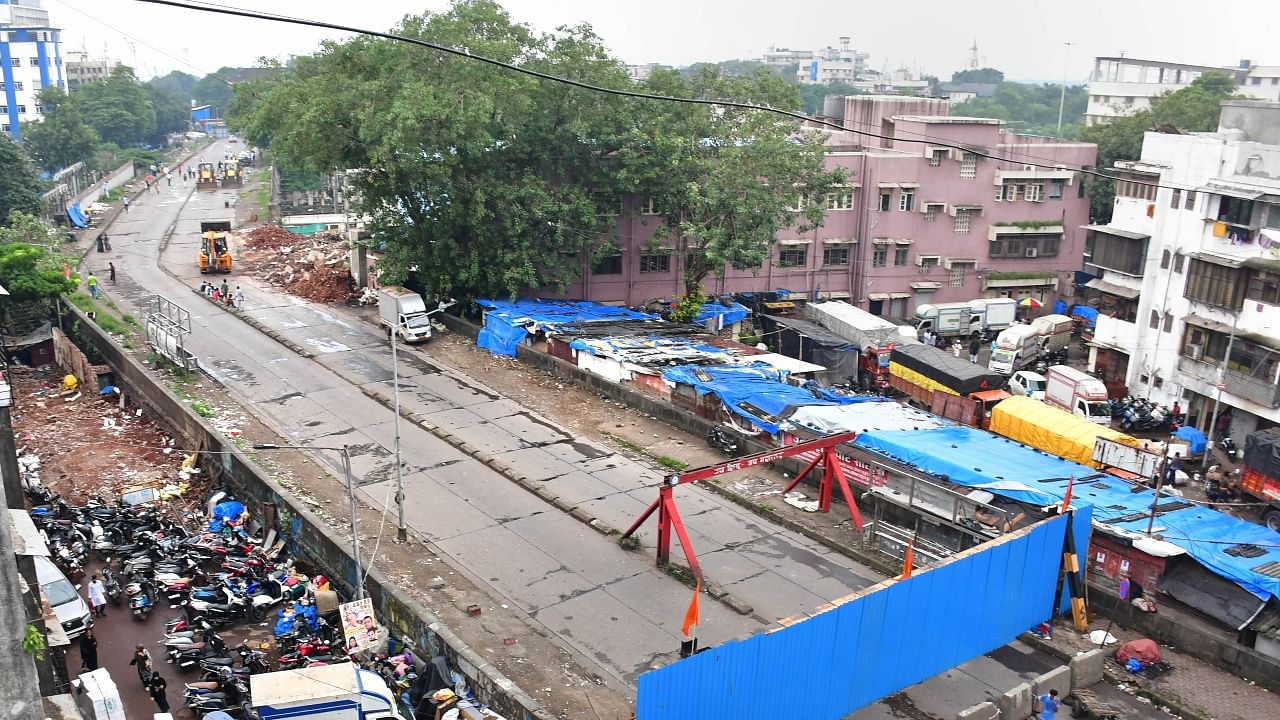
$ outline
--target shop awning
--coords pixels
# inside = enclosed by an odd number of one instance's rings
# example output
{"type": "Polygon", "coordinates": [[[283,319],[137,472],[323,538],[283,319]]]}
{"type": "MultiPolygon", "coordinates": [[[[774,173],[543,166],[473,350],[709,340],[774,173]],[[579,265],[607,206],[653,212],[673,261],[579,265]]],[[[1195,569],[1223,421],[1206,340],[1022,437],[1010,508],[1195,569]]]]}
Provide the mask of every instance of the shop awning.
{"type": "Polygon", "coordinates": [[[1107,282],[1101,279],[1093,279],[1086,283],[1085,287],[1099,291],[1108,294],[1132,300],[1137,298],[1141,293],[1141,289],[1134,289],[1107,282]]]}
{"type": "Polygon", "coordinates": [[[1192,314],[1183,317],[1183,321],[1187,324],[1226,334],[1233,333],[1233,328],[1231,325],[1192,314]]]}
{"type": "Polygon", "coordinates": [[[1232,187],[1215,185],[1207,185],[1197,188],[1198,192],[1221,195],[1235,198],[1249,200],[1257,200],[1267,193],[1262,191],[1249,188],[1232,187]]]}
{"type": "Polygon", "coordinates": [[[1247,258],[1231,257],[1205,252],[1198,252],[1191,255],[1192,259],[1198,260],[1234,269],[1241,267],[1245,264],[1247,258]]]}
{"type": "Polygon", "coordinates": [[[874,293],[868,293],[868,299],[874,301],[882,301],[890,299],[890,293],[885,293],[878,292],[874,293]]]}
{"type": "Polygon", "coordinates": [[[911,245],[913,242],[913,240],[908,238],[900,238],[894,240],[895,244],[900,245],[911,245]]]}
{"type": "Polygon", "coordinates": [[[795,302],[785,301],[779,302],[766,302],[762,304],[766,309],[773,310],[794,309],[796,306],[795,302]]]}

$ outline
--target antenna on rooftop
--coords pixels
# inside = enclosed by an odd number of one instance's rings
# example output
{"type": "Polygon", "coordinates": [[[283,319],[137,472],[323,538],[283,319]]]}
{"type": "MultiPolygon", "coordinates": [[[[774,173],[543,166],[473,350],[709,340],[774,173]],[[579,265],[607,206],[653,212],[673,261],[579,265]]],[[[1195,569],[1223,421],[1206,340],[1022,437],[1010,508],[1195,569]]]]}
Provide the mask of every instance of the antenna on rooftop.
{"type": "Polygon", "coordinates": [[[970,54],[968,65],[970,69],[978,69],[980,66],[978,50],[978,46],[975,38],[972,46],[969,50],[970,54]]]}

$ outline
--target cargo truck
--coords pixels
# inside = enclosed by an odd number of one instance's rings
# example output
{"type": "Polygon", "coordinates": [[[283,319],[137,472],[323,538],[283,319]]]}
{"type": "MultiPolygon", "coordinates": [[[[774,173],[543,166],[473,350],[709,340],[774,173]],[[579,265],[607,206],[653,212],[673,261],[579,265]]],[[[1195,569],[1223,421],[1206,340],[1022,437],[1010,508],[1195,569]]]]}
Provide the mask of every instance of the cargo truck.
{"type": "Polygon", "coordinates": [[[1001,388],[1002,382],[999,375],[939,349],[921,344],[894,347],[890,356],[890,384],[892,388],[906,395],[913,404],[959,422],[985,428],[992,407],[1010,396],[1001,388]]]}
{"type": "Polygon", "coordinates": [[[1094,460],[1093,455],[1097,439],[1103,438],[1134,447],[1140,446],[1139,440],[1089,421],[1059,408],[1024,396],[1015,396],[1005,400],[994,407],[989,428],[991,432],[1074,462],[1099,469],[1105,466],[1094,460]]]}
{"type": "Polygon", "coordinates": [[[1101,425],[1109,425],[1111,421],[1111,406],[1106,386],[1102,381],[1092,377],[1081,371],[1064,365],[1054,365],[1049,368],[1046,377],[1045,402],[1101,425]]]}
{"type": "Polygon", "coordinates": [[[254,708],[262,720],[281,718],[321,720],[407,720],[407,716],[400,713],[394,695],[380,675],[349,663],[343,663],[250,675],[250,694],[254,708]]]}
{"type": "Polygon", "coordinates": [[[1074,324],[1072,318],[1066,315],[1058,314],[1051,314],[1034,319],[1030,324],[1036,329],[1039,336],[1042,354],[1053,354],[1062,352],[1068,349],[1074,324]]]}
{"type": "Polygon", "coordinates": [[[428,341],[432,335],[431,321],[423,298],[417,293],[400,286],[384,286],[378,289],[379,311],[379,323],[386,331],[389,338],[395,332],[405,343],[416,343],[428,341]]]}
{"type": "Polygon", "coordinates": [[[1040,350],[1040,336],[1035,326],[1019,324],[1005,329],[998,336],[989,360],[989,369],[1002,375],[1009,376],[1015,371],[1021,369],[1038,357],[1040,350]]]}
{"type": "MultiPolygon", "coordinates": [[[[1111,439],[1099,437],[1095,442],[1092,458],[1098,467],[1123,471],[1146,483],[1153,483],[1165,464],[1176,459],[1182,461],[1187,460],[1188,450],[1186,444],[1172,443],[1166,448],[1164,442],[1145,442],[1137,446],[1111,439]]],[[[1189,478],[1185,471],[1176,470],[1172,483],[1179,486],[1185,484],[1189,478]]],[[[1113,473],[1123,477],[1123,473],[1113,473]]]]}
{"type": "Polygon", "coordinates": [[[937,337],[981,337],[984,333],[997,332],[1010,326],[1016,318],[1017,302],[1010,298],[994,298],[953,303],[918,305],[912,322],[919,334],[930,332],[937,337]]]}
{"type": "Polygon", "coordinates": [[[803,313],[804,319],[818,325],[857,346],[859,357],[858,384],[865,389],[879,388],[884,389],[890,386],[889,362],[893,347],[906,343],[918,343],[912,328],[900,326],[847,303],[838,301],[805,304],[803,313]]]}
{"type": "Polygon", "coordinates": [[[1255,432],[1246,436],[1244,455],[1244,470],[1241,482],[1241,491],[1266,505],[1262,513],[1262,523],[1280,533],[1280,427],[1255,432]]]}

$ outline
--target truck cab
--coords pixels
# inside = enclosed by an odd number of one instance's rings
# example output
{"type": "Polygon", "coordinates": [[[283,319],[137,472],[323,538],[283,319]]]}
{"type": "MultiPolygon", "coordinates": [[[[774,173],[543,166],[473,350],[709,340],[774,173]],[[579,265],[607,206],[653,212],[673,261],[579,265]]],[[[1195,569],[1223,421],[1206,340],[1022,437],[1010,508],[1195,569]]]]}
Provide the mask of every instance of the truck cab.
{"type": "Polygon", "coordinates": [[[381,676],[349,662],[250,675],[250,692],[254,708],[263,720],[290,718],[323,718],[327,720],[405,720],[406,716],[401,713],[393,693],[381,676]]]}
{"type": "Polygon", "coordinates": [[[1109,425],[1111,421],[1111,405],[1105,384],[1081,371],[1064,365],[1055,365],[1050,367],[1047,376],[1045,399],[1046,402],[1098,424],[1109,425]]]}
{"type": "Polygon", "coordinates": [[[997,339],[989,360],[989,369],[1004,375],[1010,375],[1016,370],[1020,369],[1038,356],[1040,348],[1039,335],[1036,329],[1030,325],[1014,325],[1001,332],[997,339]]]}

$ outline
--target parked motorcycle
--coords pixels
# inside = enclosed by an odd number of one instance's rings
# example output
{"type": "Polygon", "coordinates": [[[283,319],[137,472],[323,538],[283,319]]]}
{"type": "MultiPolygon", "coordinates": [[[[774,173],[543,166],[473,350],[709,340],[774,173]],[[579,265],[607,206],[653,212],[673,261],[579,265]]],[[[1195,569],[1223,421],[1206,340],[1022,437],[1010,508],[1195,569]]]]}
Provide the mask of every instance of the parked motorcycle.
{"type": "Polygon", "coordinates": [[[716,424],[708,433],[707,442],[711,446],[730,456],[737,456],[741,454],[742,444],[741,436],[735,431],[727,428],[723,425],[716,424]]]}

